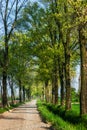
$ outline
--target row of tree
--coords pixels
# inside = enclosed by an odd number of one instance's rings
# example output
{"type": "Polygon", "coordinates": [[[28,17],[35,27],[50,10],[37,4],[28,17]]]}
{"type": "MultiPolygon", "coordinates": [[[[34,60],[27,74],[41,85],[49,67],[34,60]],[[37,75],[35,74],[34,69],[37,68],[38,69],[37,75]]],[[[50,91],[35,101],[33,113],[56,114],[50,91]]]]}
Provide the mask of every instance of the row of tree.
{"type": "MultiPolygon", "coordinates": [[[[0,22],[1,20],[0,27],[1,25],[0,31],[1,35],[0,44],[1,49],[0,47],[0,80],[2,80],[2,101],[3,107],[6,107],[8,105],[7,92],[7,82],[9,78],[11,89],[11,91],[14,98],[13,89],[13,83],[14,73],[17,73],[16,76],[17,81],[19,81],[20,91],[20,93],[21,93],[21,80],[20,82],[21,73],[25,73],[24,72],[22,69],[21,71],[21,67],[24,67],[24,65],[20,64],[20,57],[21,53],[20,55],[18,54],[20,50],[19,50],[20,48],[19,47],[17,51],[14,52],[14,55],[13,54],[13,48],[17,49],[16,48],[17,46],[15,47],[16,37],[14,42],[13,38],[13,34],[15,38],[15,36],[14,32],[16,25],[17,27],[17,22],[20,17],[20,13],[27,3],[29,1],[25,0],[20,1],[18,0],[0,0],[0,22]],[[12,60],[10,59],[14,56],[14,59],[12,60]],[[13,66],[12,64],[14,64],[14,68],[13,66]]],[[[20,97],[20,102],[21,100],[21,94],[20,95],[19,93],[20,97]]],[[[20,46],[19,44],[18,46],[20,46]]]]}
{"type": "MultiPolygon", "coordinates": [[[[41,9],[36,5],[33,6],[34,9],[33,9],[31,17],[29,18],[30,7],[26,9],[24,15],[27,21],[28,20],[32,21],[32,26],[31,24],[32,30],[32,35],[34,35],[33,40],[34,45],[35,49],[35,56],[38,57],[39,66],[38,73],[40,78],[45,84],[45,88],[47,91],[45,95],[47,102],[48,100],[48,85],[50,81],[52,88],[52,102],[56,104],[58,103],[58,81],[60,81],[61,91],[61,105],[63,105],[65,100],[65,109],[67,110],[71,109],[71,80],[73,73],[72,73],[75,68],[79,63],[81,67],[81,78],[80,99],[80,113],[81,115],[87,113],[86,111],[87,107],[86,102],[87,102],[86,97],[87,92],[86,91],[87,83],[86,79],[87,69],[87,38],[86,40],[87,34],[87,29],[86,31],[87,25],[87,13],[86,15],[87,2],[82,0],[82,1],[76,0],[78,1],[68,0],[59,1],[57,0],[52,0],[51,2],[47,2],[45,6],[48,9],[41,9]],[[38,52],[39,49],[39,54],[38,52]]],[[[25,21],[26,27],[29,27],[27,23],[25,21]]]]}
{"type": "MultiPolygon", "coordinates": [[[[8,0],[4,3],[2,0],[1,3],[7,5],[2,7],[0,11],[4,25],[4,34],[1,38],[1,46],[0,53],[1,51],[0,60],[0,72],[2,81],[3,95],[2,100],[4,108],[7,104],[7,86],[8,76],[11,80],[13,79],[19,87],[19,92],[20,102],[22,99],[22,89],[23,91],[23,98],[25,101],[25,90],[27,90],[29,98],[31,92],[30,87],[35,80],[37,85],[42,82],[44,84],[42,88],[42,95],[48,103],[50,101],[56,105],[58,102],[58,90],[60,85],[61,93],[60,97],[61,99],[61,106],[65,105],[65,110],[71,110],[71,80],[75,73],[76,66],[79,64],[81,65],[81,77],[80,100],[80,114],[87,114],[87,102],[86,98],[87,94],[87,64],[87,29],[86,31],[87,25],[87,0],[60,0],[42,1],[38,3],[34,3],[28,2],[24,8],[22,5],[22,1],[21,4],[18,0],[14,0],[12,6],[8,0]],[[14,20],[10,22],[10,13],[15,7],[15,16],[14,20]],[[23,8],[20,14],[19,12],[22,6],[23,8]],[[13,31],[14,27],[18,27],[17,28],[13,31]],[[11,6],[9,11],[9,5],[11,6]],[[14,8],[13,7],[14,4],[14,8]]],[[[39,93],[39,89],[37,86],[37,90],[39,93]]],[[[12,17],[13,20],[13,14],[12,17]]],[[[41,95],[41,89],[40,92],[41,95]]]]}

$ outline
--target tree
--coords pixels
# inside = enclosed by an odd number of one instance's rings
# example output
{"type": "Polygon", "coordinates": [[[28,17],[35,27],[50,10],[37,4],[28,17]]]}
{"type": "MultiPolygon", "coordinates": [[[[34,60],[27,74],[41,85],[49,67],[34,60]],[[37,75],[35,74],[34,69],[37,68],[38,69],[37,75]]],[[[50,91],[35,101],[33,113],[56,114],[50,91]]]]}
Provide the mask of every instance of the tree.
{"type": "MultiPolygon", "coordinates": [[[[65,60],[64,62],[65,66],[65,76],[66,88],[65,86],[66,90],[66,110],[72,109],[71,108],[71,97],[70,82],[70,54],[69,50],[70,40],[70,29],[66,28],[65,30],[64,27],[65,29],[64,25],[66,24],[67,27],[69,23],[68,10],[67,2],[63,1],[65,2],[60,2],[59,0],[59,2],[55,0],[56,1],[52,1],[52,10],[54,17],[55,22],[58,28],[58,35],[59,39],[58,37],[59,47],[62,42],[64,48],[64,52],[65,58],[64,56],[65,60]],[[63,9],[63,11],[60,10],[63,9]],[[58,6],[60,5],[61,7],[58,6]],[[63,19],[60,18],[65,18],[63,19]]],[[[60,60],[59,55],[57,59],[60,60]]]]}
{"type": "Polygon", "coordinates": [[[34,5],[31,4],[27,5],[27,6],[24,10],[22,22],[24,22],[21,24],[23,24],[25,31],[27,26],[27,31],[29,31],[32,33],[29,33],[29,35],[31,38],[31,43],[32,49],[31,47],[32,51],[33,57],[35,57],[35,59],[39,59],[38,60],[36,64],[36,67],[38,63],[39,65],[39,67],[38,72],[41,77],[40,79],[45,81],[44,82],[45,82],[50,79],[49,78],[48,74],[49,76],[48,72],[49,74],[48,68],[48,64],[49,63],[46,61],[50,59],[48,57],[50,56],[43,57],[45,56],[46,53],[47,55],[47,48],[46,50],[47,46],[45,45],[47,45],[45,41],[44,43],[44,38],[45,40],[44,36],[46,28],[43,24],[44,23],[43,20],[44,15],[45,17],[45,13],[44,9],[40,8],[37,3],[32,4],[34,5]]]}
{"type": "Polygon", "coordinates": [[[87,113],[87,98],[86,100],[87,94],[87,75],[86,77],[87,73],[87,51],[86,47],[87,49],[87,38],[86,40],[87,34],[87,30],[86,32],[87,28],[86,30],[87,26],[87,2],[86,0],[82,1],[84,0],[81,1],[78,0],[74,1],[68,1],[70,5],[71,6],[74,13],[74,18],[73,16],[74,22],[72,25],[73,27],[77,28],[78,36],[78,42],[80,47],[80,51],[81,67],[81,90],[80,94],[81,92],[80,97],[80,114],[82,115],[87,113]]]}
{"type": "Polygon", "coordinates": [[[8,78],[9,85],[11,90],[11,103],[14,104],[15,98],[14,86],[14,82],[13,75],[10,75],[8,78]]]}
{"type": "Polygon", "coordinates": [[[86,99],[87,95],[87,38],[86,40],[87,34],[87,28],[86,30],[87,26],[87,2],[85,1],[80,3],[82,7],[82,12],[81,14],[81,9],[80,9],[81,7],[78,8],[79,12],[78,10],[78,18],[80,21],[78,26],[79,38],[80,49],[81,59],[81,93],[80,97],[81,95],[80,100],[80,113],[81,115],[86,114],[87,114],[87,97],[86,99]]]}
{"type": "Polygon", "coordinates": [[[21,10],[24,5],[24,2],[25,4],[26,0],[21,1],[21,2],[18,0],[11,0],[13,1],[8,0],[4,1],[6,0],[0,0],[0,5],[1,5],[0,9],[0,13],[1,15],[3,28],[4,34],[3,33],[4,37],[4,49],[3,56],[4,54],[3,59],[3,68],[2,66],[3,70],[2,74],[3,76],[3,82],[2,80],[3,84],[3,97],[2,99],[3,107],[6,107],[7,105],[7,82],[6,84],[7,80],[7,73],[9,61],[8,52],[9,47],[9,43],[11,36],[11,35],[13,31],[16,26],[16,23],[18,19],[20,10],[21,10]]]}

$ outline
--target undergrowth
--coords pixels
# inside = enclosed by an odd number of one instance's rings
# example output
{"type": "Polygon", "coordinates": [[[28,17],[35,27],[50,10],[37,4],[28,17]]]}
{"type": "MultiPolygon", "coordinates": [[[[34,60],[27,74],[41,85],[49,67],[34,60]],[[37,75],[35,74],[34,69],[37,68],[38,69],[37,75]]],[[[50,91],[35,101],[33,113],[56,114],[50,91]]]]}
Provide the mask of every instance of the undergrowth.
{"type": "Polygon", "coordinates": [[[76,122],[78,122],[77,118],[75,119],[74,119],[74,120],[73,124],[71,121],[72,119],[72,114],[74,117],[75,118],[77,116],[75,114],[74,116],[72,112],[67,112],[66,114],[64,109],[59,107],[59,108],[58,110],[58,106],[56,106],[52,105],[52,106],[49,104],[46,105],[46,103],[43,103],[40,101],[39,100],[37,104],[38,108],[38,109],[41,115],[43,120],[47,122],[51,122],[51,123],[53,126],[55,130],[86,130],[86,129],[81,122],[77,123],[76,123],[74,125],[75,120],[76,120],[76,122]],[[67,118],[70,118],[70,122],[67,121],[67,118]],[[65,119],[61,118],[63,117],[67,117],[65,119]],[[59,110],[60,109],[62,110],[59,110]]]}

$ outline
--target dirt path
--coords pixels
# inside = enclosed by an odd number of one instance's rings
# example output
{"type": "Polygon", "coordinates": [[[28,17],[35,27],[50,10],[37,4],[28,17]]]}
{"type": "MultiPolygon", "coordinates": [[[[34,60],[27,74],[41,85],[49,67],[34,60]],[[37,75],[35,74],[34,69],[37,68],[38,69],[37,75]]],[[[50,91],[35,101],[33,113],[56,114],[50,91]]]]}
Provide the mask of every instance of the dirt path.
{"type": "Polygon", "coordinates": [[[0,116],[0,130],[50,130],[50,125],[45,123],[41,121],[41,119],[37,110],[36,104],[36,100],[34,100],[30,102],[17,108],[10,112],[7,112],[1,115],[0,116]]]}

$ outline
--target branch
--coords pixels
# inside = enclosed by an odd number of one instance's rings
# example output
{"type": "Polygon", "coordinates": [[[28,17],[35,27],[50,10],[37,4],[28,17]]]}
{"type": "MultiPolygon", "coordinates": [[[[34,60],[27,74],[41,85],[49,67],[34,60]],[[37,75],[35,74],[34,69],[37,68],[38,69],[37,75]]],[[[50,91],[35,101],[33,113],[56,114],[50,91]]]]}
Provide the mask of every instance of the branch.
{"type": "Polygon", "coordinates": [[[74,41],[72,45],[71,44],[70,49],[72,52],[75,48],[76,50],[76,48],[78,44],[78,42],[74,41]]]}
{"type": "Polygon", "coordinates": [[[11,35],[13,30],[15,27],[18,16],[19,12],[27,0],[23,0],[22,4],[19,6],[19,7],[18,9],[18,5],[20,1],[21,0],[16,0],[16,4],[15,17],[10,30],[8,35],[8,39],[9,39],[11,35]]]}
{"type": "Polygon", "coordinates": [[[4,22],[5,35],[7,38],[7,28],[8,30],[7,25],[7,18],[8,6],[9,0],[7,0],[6,3],[5,9],[3,22],[4,22]]]}
{"type": "MultiPolygon", "coordinates": [[[[28,0],[23,0],[22,4],[20,5],[17,12],[18,12],[18,14],[21,9],[25,4],[28,0]]],[[[19,1],[20,3],[20,0],[19,1]]]]}
{"type": "Polygon", "coordinates": [[[14,0],[12,4],[8,14],[7,19],[7,21],[10,15],[12,10],[15,3],[15,0],[14,0]]]}
{"type": "Polygon", "coordinates": [[[9,0],[7,0],[6,3],[4,16],[4,20],[8,19],[7,18],[8,6],[9,0]]]}
{"type": "Polygon", "coordinates": [[[3,22],[4,22],[4,18],[1,7],[2,5],[2,1],[4,0],[1,0],[0,3],[0,11],[3,22]]]}

